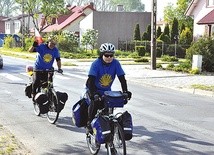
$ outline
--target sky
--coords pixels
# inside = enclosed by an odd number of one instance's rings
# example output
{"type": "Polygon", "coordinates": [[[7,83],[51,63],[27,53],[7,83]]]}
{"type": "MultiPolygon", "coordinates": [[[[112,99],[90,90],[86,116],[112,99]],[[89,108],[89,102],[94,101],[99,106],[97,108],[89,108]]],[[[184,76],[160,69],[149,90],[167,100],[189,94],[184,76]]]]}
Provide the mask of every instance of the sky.
{"type": "MultiPolygon", "coordinates": [[[[161,19],[159,18],[163,19],[163,15],[164,7],[168,5],[168,3],[172,3],[172,4],[176,5],[177,0],[157,0],[157,20],[161,19]]],[[[151,12],[152,4],[152,0],[141,0],[141,2],[145,4],[145,11],[151,12]]]]}

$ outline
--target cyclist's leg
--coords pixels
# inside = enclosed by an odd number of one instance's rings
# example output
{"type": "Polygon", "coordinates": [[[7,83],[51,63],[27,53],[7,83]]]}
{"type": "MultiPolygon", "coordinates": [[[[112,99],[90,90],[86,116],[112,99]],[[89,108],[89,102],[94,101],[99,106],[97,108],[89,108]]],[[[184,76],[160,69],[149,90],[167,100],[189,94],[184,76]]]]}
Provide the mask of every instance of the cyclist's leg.
{"type": "Polygon", "coordinates": [[[34,72],[33,76],[32,87],[32,98],[34,101],[35,94],[36,96],[36,91],[39,86],[40,80],[40,74],[38,72],[34,72]]]}
{"type": "Polygon", "coordinates": [[[92,121],[94,116],[93,117],[94,113],[94,104],[95,104],[93,100],[91,100],[91,102],[88,107],[88,118],[87,122],[86,131],[87,134],[91,132],[92,132],[91,121],[92,121]]]}

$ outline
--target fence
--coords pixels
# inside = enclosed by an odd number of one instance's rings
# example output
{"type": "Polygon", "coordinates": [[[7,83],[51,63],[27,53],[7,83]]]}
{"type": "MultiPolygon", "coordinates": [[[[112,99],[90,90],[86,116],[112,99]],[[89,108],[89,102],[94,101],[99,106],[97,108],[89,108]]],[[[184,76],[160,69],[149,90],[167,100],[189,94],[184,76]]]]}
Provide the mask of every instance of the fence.
{"type": "MultiPolygon", "coordinates": [[[[186,53],[186,48],[187,50],[190,46],[191,45],[177,44],[167,44],[161,41],[157,41],[156,44],[156,51],[157,51],[156,55],[157,57],[161,57],[163,55],[175,56],[180,58],[184,58],[186,53]]],[[[151,52],[151,42],[149,41],[124,41],[118,40],[118,49],[122,51],[129,51],[133,52],[136,51],[137,53],[137,49],[144,48],[146,52],[146,53],[150,54],[151,52]]]]}

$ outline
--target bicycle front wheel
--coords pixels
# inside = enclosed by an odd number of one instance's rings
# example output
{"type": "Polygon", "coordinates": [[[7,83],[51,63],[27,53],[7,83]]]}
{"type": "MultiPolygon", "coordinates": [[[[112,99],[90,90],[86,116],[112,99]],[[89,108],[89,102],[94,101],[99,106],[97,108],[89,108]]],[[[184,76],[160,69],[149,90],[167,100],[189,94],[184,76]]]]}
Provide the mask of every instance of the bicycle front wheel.
{"type": "Polygon", "coordinates": [[[110,149],[107,149],[108,155],[126,155],[126,145],[124,135],[122,128],[117,121],[116,123],[115,121],[114,125],[113,136],[113,140],[112,142],[113,144],[110,149]]]}
{"type": "Polygon", "coordinates": [[[50,123],[55,124],[55,123],[57,120],[59,116],[58,103],[58,98],[56,93],[54,89],[49,90],[51,91],[49,95],[49,110],[47,114],[47,118],[50,123]]]}
{"type": "Polygon", "coordinates": [[[89,149],[89,150],[92,155],[97,155],[100,149],[100,144],[96,142],[95,135],[90,133],[87,135],[86,136],[87,145],[89,149]]]}

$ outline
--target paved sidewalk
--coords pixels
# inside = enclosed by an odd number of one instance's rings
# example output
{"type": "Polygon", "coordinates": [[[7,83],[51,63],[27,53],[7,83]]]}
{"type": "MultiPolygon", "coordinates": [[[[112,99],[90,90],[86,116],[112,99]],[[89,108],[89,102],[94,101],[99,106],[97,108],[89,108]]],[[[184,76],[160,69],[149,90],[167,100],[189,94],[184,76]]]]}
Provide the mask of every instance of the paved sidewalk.
{"type": "Polygon", "coordinates": [[[152,70],[142,65],[123,65],[127,75],[127,79],[141,84],[144,84],[153,86],[164,87],[168,88],[187,92],[200,95],[204,95],[214,97],[214,91],[204,91],[199,89],[195,89],[191,86],[194,84],[209,85],[214,85],[214,76],[212,75],[193,75],[185,73],[181,73],[172,71],[162,70],[152,70]]]}

